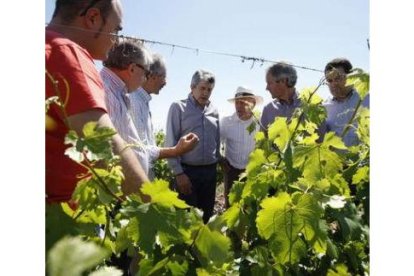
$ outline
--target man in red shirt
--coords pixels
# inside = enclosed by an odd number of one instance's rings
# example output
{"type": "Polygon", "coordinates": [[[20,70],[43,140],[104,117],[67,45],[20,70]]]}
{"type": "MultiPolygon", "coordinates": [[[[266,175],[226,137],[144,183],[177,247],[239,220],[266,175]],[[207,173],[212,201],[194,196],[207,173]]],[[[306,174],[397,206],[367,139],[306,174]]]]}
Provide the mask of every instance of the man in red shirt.
{"type": "MultiPolygon", "coordinates": [[[[85,123],[95,120],[99,126],[114,128],[108,115],[105,103],[103,83],[92,59],[102,60],[106,59],[108,52],[116,41],[116,33],[122,29],[122,8],[119,0],[93,0],[89,1],[81,0],[57,0],[52,20],[46,29],[46,98],[56,96],[56,91],[49,76],[58,81],[58,89],[61,93],[60,97],[65,104],[65,115],[57,105],[52,104],[47,114],[53,123],[51,127],[46,129],[46,199],[47,203],[69,201],[77,183],[77,175],[85,172],[84,168],[71,160],[64,153],[67,146],[64,145],[64,137],[70,128],[80,134],[85,123]],[[66,81],[69,89],[64,86],[66,81]]],[[[128,148],[124,150],[126,143],[117,133],[112,139],[112,143],[115,153],[121,155],[121,163],[125,177],[122,187],[124,194],[138,192],[142,183],[149,181],[133,151],[128,148]]]]}

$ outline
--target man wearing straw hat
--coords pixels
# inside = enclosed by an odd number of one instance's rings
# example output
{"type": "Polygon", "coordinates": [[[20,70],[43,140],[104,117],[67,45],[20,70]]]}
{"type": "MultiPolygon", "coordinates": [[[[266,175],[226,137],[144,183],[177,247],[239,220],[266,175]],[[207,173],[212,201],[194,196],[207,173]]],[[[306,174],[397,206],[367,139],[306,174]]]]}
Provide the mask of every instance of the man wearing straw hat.
{"type": "Polygon", "coordinates": [[[228,196],[231,188],[234,181],[239,179],[240,175],[244,172],[248,161],[248,156],[255,146],[254,135],[260,129],[259,124],[257,124],[254,130],[251,134],[247,129],[252,123],[254,119],[252,111],[256,104],[261,104],[263,100],[261,96],[256,96],[250,88],[239,86],[236,91],[234,98],[227,100],[235,105],[235,112],[230,116],[223,117],[220,123],[220,138],[221,142],[224,147],[224,161],[223,159],[222,164],[224,175],[224,183],[225,207],[228,208],[229,204],[228,196]]]}

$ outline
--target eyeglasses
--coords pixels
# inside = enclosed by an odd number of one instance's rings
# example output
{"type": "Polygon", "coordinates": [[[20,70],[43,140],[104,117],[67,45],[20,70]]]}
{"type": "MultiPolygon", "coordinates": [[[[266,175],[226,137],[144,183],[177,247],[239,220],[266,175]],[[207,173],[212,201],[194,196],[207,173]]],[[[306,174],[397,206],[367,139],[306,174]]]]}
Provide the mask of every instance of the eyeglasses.
{"type": "Polygon", "coordinates": [[[102,1],[100,0],[92,0],[88,6],[86,6],[86,8],[78,15],[81,16],[85,16],[88,10],[95,6],[99,1],[102,1]]]}
{"type": "Polygon", "coordinates": [[[137,67],[141,68],[144,72],[146,77],[148,77],[150,73],[151,72],[142,65],[138,63],[134,63],[137,67]]]}

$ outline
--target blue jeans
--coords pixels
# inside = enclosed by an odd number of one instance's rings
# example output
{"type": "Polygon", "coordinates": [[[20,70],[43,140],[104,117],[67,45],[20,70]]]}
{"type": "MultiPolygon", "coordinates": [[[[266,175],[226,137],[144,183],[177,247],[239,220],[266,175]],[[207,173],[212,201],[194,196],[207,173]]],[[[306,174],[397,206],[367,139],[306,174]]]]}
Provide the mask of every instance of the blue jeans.
{"type": "MultiPolygon", "coordinates": [[[[213,214],[215,199],[216,187],[217,171],[217,167],[216,163],[210,165],[192,166],[193,165],[182,164],[183,171],[189,178],[192,184],[192,193],[188,195],[184,195],[179,192],[179,198],[183,200],[188,204],[203,210],[203,219],[204,223],[207,223],[209,219],[213,214]]],[[[174,181],[174,186],[177,191],[176,187],[176,183],[174,181]]]]}

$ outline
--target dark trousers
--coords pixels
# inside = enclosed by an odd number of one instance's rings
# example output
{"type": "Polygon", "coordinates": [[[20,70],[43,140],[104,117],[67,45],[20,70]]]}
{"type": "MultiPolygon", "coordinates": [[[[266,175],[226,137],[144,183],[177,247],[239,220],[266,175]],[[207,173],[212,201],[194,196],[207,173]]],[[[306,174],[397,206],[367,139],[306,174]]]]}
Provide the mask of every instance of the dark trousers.
{"type": "Polygon", "coordinates": [[[216,162],[215,164],[199,166],[194,166],[182,164],[183,171],[189,178],[192,184],[192,193],[188,195],[184,195],[179,192],[179,198],[183,200],[188,204],[195,207],[199,208],[203,210],[203,219],[204,223],[207,223],[209,219],[213,214],[215,199],[216,187],[217,171],[217,167],[216,162]]]}
{"type": "Polygon", "coordinates": [[[228,196],[229,194],[234,181],[238,180],[240,176],[245,170],[246,169],[239,169],[232,166],[231,165],[227,160],[224,161],[227,165],[225,170],[223,171],[224,175],[224,188],[225,204],[225,208],[229,208],[229,200],[228,196]]]}

